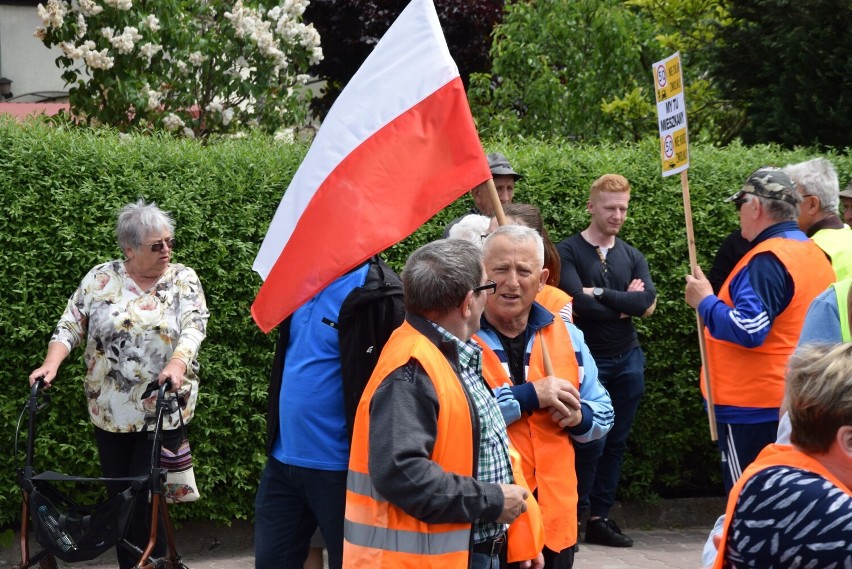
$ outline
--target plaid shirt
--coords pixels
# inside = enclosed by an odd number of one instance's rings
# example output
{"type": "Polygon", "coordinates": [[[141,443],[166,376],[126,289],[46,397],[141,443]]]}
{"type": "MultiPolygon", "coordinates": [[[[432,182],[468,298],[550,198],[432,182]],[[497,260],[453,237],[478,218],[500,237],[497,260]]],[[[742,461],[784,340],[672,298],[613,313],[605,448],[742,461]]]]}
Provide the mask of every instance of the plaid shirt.
{"type": "MultiPolygon", "coordinates": [[[[514,483],[508,451],[508,437],[504,420],[492,391],[488,388],[482,375],[482,349],[472,340],[463,342],[439,325],[432,323],[445,341],[451,342],[456,346],[459,362],[459,374],[478,414],[480,429],[480,444],[476,478],[482,483],[514,483]]],[[[506,531],[508,525],[476,519],[473,524],[473,543],[480,543],[494,538],[506,531]]]]}

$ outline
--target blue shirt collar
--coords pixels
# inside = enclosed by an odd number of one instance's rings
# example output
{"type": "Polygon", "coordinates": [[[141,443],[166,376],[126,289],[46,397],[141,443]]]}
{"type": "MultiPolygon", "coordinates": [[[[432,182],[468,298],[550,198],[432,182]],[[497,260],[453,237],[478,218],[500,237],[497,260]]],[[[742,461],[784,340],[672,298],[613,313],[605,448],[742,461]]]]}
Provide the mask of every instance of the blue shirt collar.
{"type": "Polygon", "coordinates": [[[798,227],[796,221],[783,221],[775,224],[763,230],[751,243],[752,247],[770,238],[782,236],[799,240],[806,240],[807,236],[798,227]]]}

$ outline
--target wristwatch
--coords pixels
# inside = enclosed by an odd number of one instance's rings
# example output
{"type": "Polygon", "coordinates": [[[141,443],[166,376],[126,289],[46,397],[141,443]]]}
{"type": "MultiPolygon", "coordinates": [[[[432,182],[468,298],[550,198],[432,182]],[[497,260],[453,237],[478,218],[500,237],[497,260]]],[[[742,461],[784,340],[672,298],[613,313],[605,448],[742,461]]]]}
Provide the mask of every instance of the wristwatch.
{"type": "Polygon", "coordinates": [[[596,300],[600,301],[602,298],[604,291],[604,289],[600,287],[595,287],[593,290],[593,295],[596,300]]]}

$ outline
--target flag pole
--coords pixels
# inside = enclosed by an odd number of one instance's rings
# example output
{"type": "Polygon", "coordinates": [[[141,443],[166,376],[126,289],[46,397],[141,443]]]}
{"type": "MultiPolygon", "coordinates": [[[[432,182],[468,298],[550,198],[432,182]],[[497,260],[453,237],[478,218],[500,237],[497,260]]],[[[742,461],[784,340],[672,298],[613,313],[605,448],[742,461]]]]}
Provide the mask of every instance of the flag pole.
{"type": "MultiPolygon", "coordinates": [[[[706,389],[708,418],[711,440],[717,441],[718,437],[714,406],[712,394],[708,361],[706,355],[706,346],[703,332],[704,324],[696,307],[696,317],[700,354],[704,376],[704,384],[706,389]]],[[[697,265],[697,256],[694,236],[688,178],[688,168],[680,172],[684,208],[691,275],[695,276],[697,265]]]]}
{"type": "Polygon", "coordinates": [[[494,214],[498,222],[498,226],[506,225],[506,219],[493,178],[489,178],[485,183],[488,194],[494,211],[494,214]]]}

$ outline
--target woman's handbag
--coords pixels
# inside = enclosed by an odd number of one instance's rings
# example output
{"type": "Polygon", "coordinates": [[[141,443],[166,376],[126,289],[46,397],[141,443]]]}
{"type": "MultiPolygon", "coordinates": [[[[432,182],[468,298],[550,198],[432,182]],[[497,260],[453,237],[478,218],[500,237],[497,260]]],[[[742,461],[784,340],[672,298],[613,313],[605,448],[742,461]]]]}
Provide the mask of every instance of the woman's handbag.
{"type": "Polygon", "coordinates": [[[200,495],[194,474],[190,445],[183,428],[183,422],[181,417],[182,437],[179,447],[174,453],[164,446],[161,447],[160,466],[167,469],[167,473],[163,491],[168,503],[192,502],[198,499],[200,495]]]}
{"type": "Polygon", "coordinates": [[[173,409],[177,411],[180,423],[180,443],[175,451],[168,449],[164,443],[161,447],[160,460],[160,467],[167,470],[163,491],[167,503],[173,503],[192,502],[198,499],[200,495],[194,474],[191,451],[183,418],[182,409],[186,404],[186,398],[182,400],[175,394],[173,409]]]}

